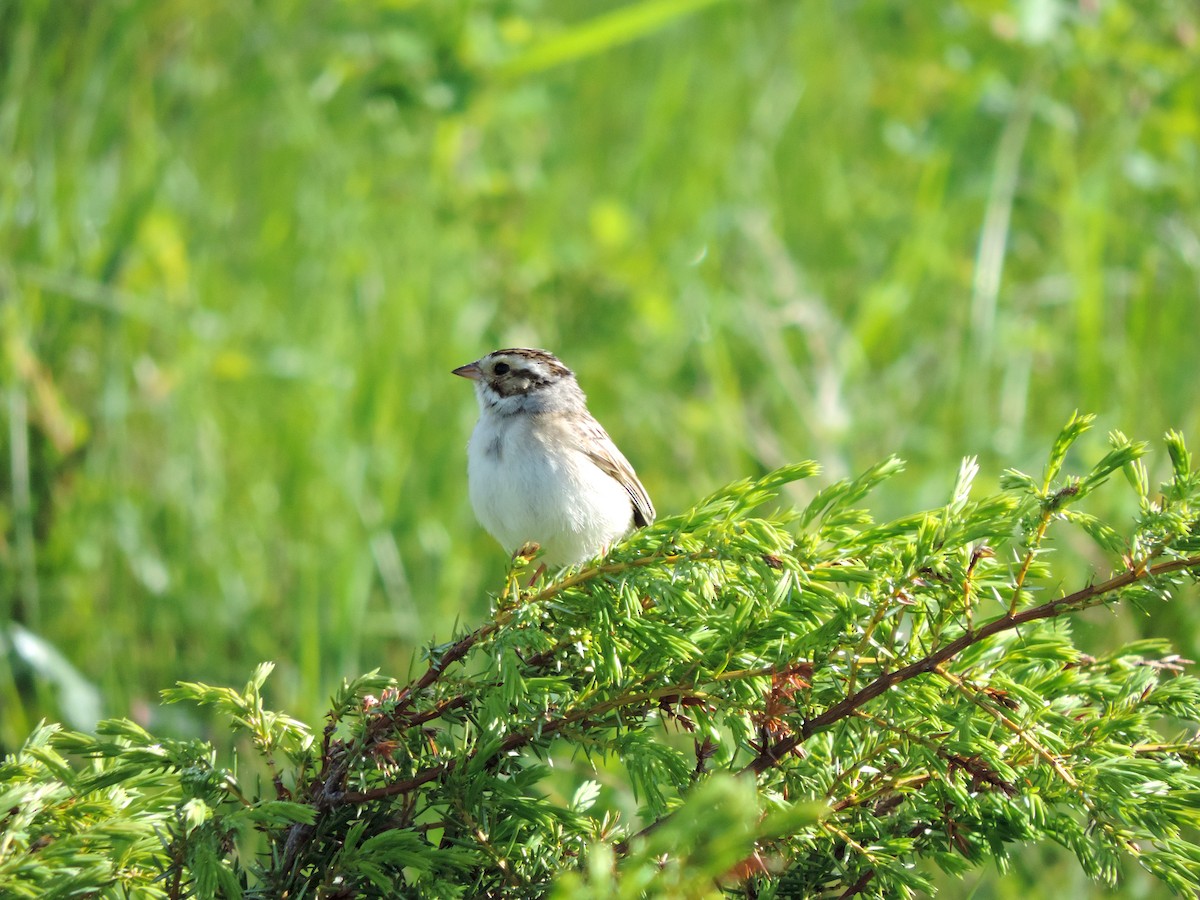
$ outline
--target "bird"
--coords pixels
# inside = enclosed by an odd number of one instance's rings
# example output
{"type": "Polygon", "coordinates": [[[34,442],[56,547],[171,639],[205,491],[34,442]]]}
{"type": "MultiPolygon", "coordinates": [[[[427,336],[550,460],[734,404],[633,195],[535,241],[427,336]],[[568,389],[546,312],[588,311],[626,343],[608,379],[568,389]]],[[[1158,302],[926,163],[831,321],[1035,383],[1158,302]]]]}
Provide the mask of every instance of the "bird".
{"type": "Polygon", "coordinates": [[[480,413],[468,444],[468,479],[470,500],[478,521],[510,555],[539,546],[543,565],[558,567],[576,565],[604,554],[633,528],[651,525],[656,515],[653,503],[630,463],[591,413],[574,373],[550,352],[541,349],[511,348],[495,351],[451,371],[473,382],[480,413]]]}

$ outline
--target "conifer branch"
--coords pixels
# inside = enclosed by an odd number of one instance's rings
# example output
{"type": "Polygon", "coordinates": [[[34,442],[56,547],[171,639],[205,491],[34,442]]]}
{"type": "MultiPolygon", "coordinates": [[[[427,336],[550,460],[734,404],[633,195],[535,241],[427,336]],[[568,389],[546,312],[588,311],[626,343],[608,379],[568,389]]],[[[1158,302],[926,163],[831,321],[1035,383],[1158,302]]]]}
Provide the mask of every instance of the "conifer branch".
{"type": "Polygon", "coordinates": [[[1025,624],[1096,605],[1108,595],[1145,579],[1184,570],[1200,569],[1200,555],[1148,565],[1141,564],[1098,584],[1091,585],[1059,598],[1017,613],[1007,613],[992,620],[975,630],[968,630],[954,640],[924,657],[895,671],[882,674],[863,688],[803,724],[797,732],[765,749],[745,767],[744,771],[759,774],[778,763],[812,735],[840,721],[871,700],[909,679],[932,672],[940,665],[952,659],[968,648],[998,634],[1018,628],[1025,624]]]}
{"type": "MultiPolygon", "coordinates": [[[[793,734],[763,745],[756,757],[739,770],[742,775],[760,775],[789,757],[798,747],[815,734],[858,712],[859,708],[896,686],[917,676],[933,672],[968,648],[989,638],[1029,623],[1097,605],[1109,595],[1143,580],[1182,571],[1200,570],[1200,554],[1150,565],[1142,563],[1108,579],[1015,614],[1006,613],[988,622],[976,630],[968,630],[951,642],[906,666],[879,676],[861,689],[852,693],[819,715],[804,722],[793,734]]],[[[633,842],[658,830],[671,816],[665,816],[646,826],[628,839],[617,844],[618,853],[627,853],[633,842]]],[[[1056,764],[1066,782],[1075,786],[1073,777],[1056,764]]]]}
{"type": "MultiPolygon", "coordinates": [[[[247,738],[273,789],[259,796],[214,762],[207,744],[165,741],[126,721],[103,723],[98,736],[43,733],[13,771],[44,773],[14,808],[62,796],[66,816],[79,816],[120,784],[134,803],[161,803],[150,834],[166,890],[183,897],[197,884],[220,884],[248,898],[363,892],[579,897],[595,900],[649,879],[688,892],[771,890],[801,896],[887,896],[931,890],[924,861],[951,874],[991,856],[1003,861],[1013,840],[1054,840],[1072,849],[1089,876],[1111,880],[1121,859],[1135,860],[1182,894],[1200,890],[1200,848],[1187,835],[1200,826],[1200,812],[1181,800],[1200,778],[1200,745],[1193,734],[1165,735],[1161,721],[1200,726],[1200,681],[1165,642],[1142,641],[1098,659],[1078,650],[1066,628],[1040,624],[1118,598],[1167,598],[1183,573],[1200,571],[1196,502],[1200,486],[1180,437],[1169,435],[1175,478],[1149,503],[1146,472],[1135,464],[1142,447],[1124,439],[1084,478],[1050,483],[1087,418],[1075,418],[1059,438],[1042,487],[1020,473],[1006,472],[1002,493],[976,502],[968,496],[976,464],[964,462],[948,506],[878,525],[854,505],[899,465],[894,460],[819,491],[808,509],[755,519],[750,511],[783,483],[814,468],[804,463],[735,486],[558,581],[525,586],[514,568],[489,622],[431,651],[428,664],[402,688],[376,672],[347,683],[337,694],[322,733],[263,707],[264,664],[243,690],[180,683],[169,698],[220,708],[247,738]],[[1077,525],[1126,563],[1113,577],[1026,609],[1022,599],[1056,577],[1036,552],[1059,521],[1077,525]],[[1131,466],[1142,512],[1127,535],[1071,507],[1121,466],[1131,466]],[[624,773],[646,826],[624,840],[604,784],[624,773]],[[269,847],[251,869],[227,845],[250,826],[263,832],[269,847]],[[998,561],[1022,534],[1027,543],[1011,567],[998,561]],[[604,758],[605,779],[588,778],[586,760],[604,758]],[[60,751],[95,765],[74,775],[60,751]],[[989,598],[1004,612],[978,625],[989,598]],[[559,771],[552,793],[543,788],[550,761],[559,771]],[[550,796],[571,783],[577,779],[572,799],[550,796]],[[690,740],[664,740],[664,730],[691,734],[690,740]]],[[[66,837],[57,831],[34,854],[75,859],[66,837]]],[[[21,812],[0,823],[47,821],[21,812]]],[[[99,841],[88,822],[78,832],[99,841]]]]}

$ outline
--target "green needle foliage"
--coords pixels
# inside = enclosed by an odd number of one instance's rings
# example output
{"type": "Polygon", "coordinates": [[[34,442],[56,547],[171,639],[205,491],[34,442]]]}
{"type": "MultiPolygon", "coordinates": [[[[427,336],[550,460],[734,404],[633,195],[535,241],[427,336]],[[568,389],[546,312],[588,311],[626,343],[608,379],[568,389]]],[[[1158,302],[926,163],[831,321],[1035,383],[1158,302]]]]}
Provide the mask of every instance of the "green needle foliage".
{"type": "Polygon", "coordinates": [[[6,896],[392,897],[907,896],[935,890],[934,880],[990,863],[1003,869],[1022,844],[1051,841],[1069,849],[1089,876],[1111,884],[1132,861],[1185,897],[1200,890],[1200,683],[1162,641],[1142,641],[1096,657],[1073,643],[1069,620],[1091,607],[1131,602],[1152,611],[1200,571],[1200,478],[1179,435],[1166,435],[1172,477],[1154,492],[1141,459],[1148,447],[1114,432],[1109,453],[1081,476],[1063,475],[1069,450],[1092,420],[1075,416],[1057,439],[1042,479],[1008,470],[996,495],[974,498],[975,462],[964,462],[946,506],[879,524],[860,507],[868,493],[902,468],[895,459],[819,491],[806,508],[761,512],[785,485],[818,471],[806,462],[732,485],[691,509],[638,532],[601,561],[545,580],[519,559],[485,623],[429,650],[404,684],[372,672],[341,687],[320,730],[264,708],[261,691],[271,667],[264,664],[243,691],[186,683],[166,692],[167,700],[214,706],[244,736],[263,779],[245,778],[218,764],[208,743],[163,740],[126,721],[105,721],[92,736],[43,726],[0,769],[0,893],[6,896]],[[1076,528],[1111,559],[1111,572],[1064,590],[1049,551],[1061,532],[1076,528]],[[1082,509],[1089,494],[1123,475],[1139,507],[1128,528],[1100,521],[1082,509]]]}

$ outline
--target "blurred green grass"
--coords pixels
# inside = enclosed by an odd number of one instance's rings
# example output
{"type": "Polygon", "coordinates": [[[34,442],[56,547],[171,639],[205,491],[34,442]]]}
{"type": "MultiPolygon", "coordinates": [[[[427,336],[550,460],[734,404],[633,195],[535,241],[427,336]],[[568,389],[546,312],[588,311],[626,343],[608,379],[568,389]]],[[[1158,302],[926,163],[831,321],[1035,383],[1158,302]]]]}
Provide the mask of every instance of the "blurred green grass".
{"type": "MultiPolygon", "coordinates": [[[[402,673],[420,647],[479,615],[506,562],[470,515],[463,449],[476,412],[471,394],[448,370],[502,344],[550,347],[576,369],[596,412],[631,458],[661,510],[678,509],[723,482],[811,456],[836,478],[899,452],[910,471],[875,503],[881,515],[906,513],[949,492],[959,457],[976,453],[993,480],[1006,465],[1037,469],[1052,436],[1074,408],[1099,412],[1103,425],[1151,439],[1174,426],[1200,446],[1196,364],[1200,316],[1200,12],[1188,2],[857,3],[705,0],[418,2],[192,4],[176,0],[0,0],[0,289],[5,427],[0,438],[0,617],[41,637],[101,692],[103,711],[174,731],[205,727],[157,706],[157,691],[181,678],[240,684],[258,660],[276,660],[275,703],[314,720],[340,677],[373,668],[402,673]]],[[[42,717],[70,716],[53,671],[9,642],[0,673],[0,746],[12,746],[42,717]]],[[[1183,606],[1090,620],[1095,641],[1168,633],[1187,656],[1200,654],[1200,615],[1183,606]]]]}

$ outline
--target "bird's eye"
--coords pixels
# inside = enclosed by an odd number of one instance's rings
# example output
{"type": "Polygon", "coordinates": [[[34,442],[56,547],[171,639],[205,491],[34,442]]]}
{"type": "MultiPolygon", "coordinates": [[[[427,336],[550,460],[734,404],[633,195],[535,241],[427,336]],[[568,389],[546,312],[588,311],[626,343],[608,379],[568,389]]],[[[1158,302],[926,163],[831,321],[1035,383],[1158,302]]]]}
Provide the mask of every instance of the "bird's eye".
{"type": "Polygon", "coordinates": [[[493,369],[493,373],[498,376],[506,375],[510,370],[510,366],[506,363],[500,362],[495,365],[493,369]]]}

